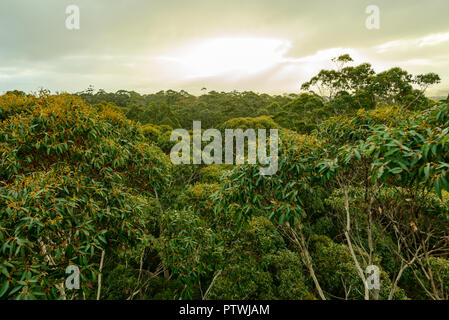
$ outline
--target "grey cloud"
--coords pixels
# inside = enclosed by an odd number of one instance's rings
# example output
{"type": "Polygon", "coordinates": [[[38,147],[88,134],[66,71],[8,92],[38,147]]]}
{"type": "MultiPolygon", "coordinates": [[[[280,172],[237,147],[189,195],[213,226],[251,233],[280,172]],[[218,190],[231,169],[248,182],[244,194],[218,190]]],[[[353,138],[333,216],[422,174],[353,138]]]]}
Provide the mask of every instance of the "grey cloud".
{"type": "Polygon", "coordinates": [[[107,89],[130,88],[154,91],[172,87],[197,90],[203,86],[219,89],[251,89],[259,91],[282,92],[297,88],[303,74],[294,75],[296,71],[301,72],[302,65],[294,60],[313,55],[318,51],[333,48],[351,48],[384,65],[394,64],[406,66],[411,72],[437,72],[443,77],[443,84],[434,91],[443,91],[449,88],[448,50],[449,43],[443,43],[437,46],[422,48],[413,47],[379,53],[375,47],[390,41],[418,38],[434,33],[449,32],[447,16],[449,4],[448,0],[395,0],[300,1],[296,0],[230,0],[226,1],[208,0],[167,0],[163,1],[129,0],[1,0],[0,8],[0,91],[13,89],[34,90],[40,85],[55,90],[81,90],[90,84],[107,89]],[[286,57],[293,60],[276,66],[268,71],[236,80],[220,77],[183,81],[168,78],[163,69],[150,66],[145,58],[155,56],[166,50],[188,41],[219,36],[242,36],[271,37],[291,40],[292,46],[286,57]],[[65,28],[65,7],[70,4],[78,4],[81,10],[81,30],[71,32],[65,28]],[[364,27],[366,5],[377,4],[381,11],[381,30],[369,30],[364,27]]]}

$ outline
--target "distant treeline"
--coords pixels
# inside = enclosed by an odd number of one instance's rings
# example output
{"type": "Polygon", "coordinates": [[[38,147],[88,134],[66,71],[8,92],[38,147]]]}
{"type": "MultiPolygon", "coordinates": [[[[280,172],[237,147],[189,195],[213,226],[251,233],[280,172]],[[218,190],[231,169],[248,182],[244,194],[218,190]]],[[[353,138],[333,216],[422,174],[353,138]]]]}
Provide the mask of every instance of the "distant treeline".
{"type": "Polygon", "coordinates": [[[120,90],[114,93],[101,90],[96,91],[91,87],[77,94],[90,104],[111,103],[121,108],[128,118],[143,124],[167,125],[173,128],[181,127],[191,129],[193,121],[201,121],[204,128],[216,127],[233,118],[269,116],[280,126],[304,133],[309,133],[323,120],[335,115],[352,114],[361,108],[371,110],[378,106],[393,105],[400,105],[412,110],[423,109],[434,105],[435,101],[426,97],[425,92],[428,87],[440,82],[440,78],[437,74],[431,73],[414,76],[398,67],[376,74],[369,63],[364,63],[357,66],[345,66],[353,61],[349,55],[343,55],[332,60],[337,68],[333,70],[322,70],[315,76],[301,86],[302,92],[279,95],[260,94],[250,91],[238,92],[240,91],[224,92],[211,91],[198,96],[193,95],[183,90],[179,91],[168,90],[150,94],[140,94],[134,91],[120,90]]]}

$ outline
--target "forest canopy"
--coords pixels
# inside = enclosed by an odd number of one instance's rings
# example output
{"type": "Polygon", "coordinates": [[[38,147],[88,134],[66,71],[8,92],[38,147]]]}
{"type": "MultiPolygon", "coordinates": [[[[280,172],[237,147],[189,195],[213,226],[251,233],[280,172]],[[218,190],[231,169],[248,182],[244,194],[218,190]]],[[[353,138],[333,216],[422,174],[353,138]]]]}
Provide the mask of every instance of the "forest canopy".
{"type": "Polygon", "coordinates": [[[208,92],[198,96],[171,90],[148,94],[122,90],[112,93],[91,88],[75,94],[53,94],[44,90],[35,95],[13,90],[0,97],[0,299],[430,299],[449,300],[449,100],[435,101],[425,96],[426,88],[441,81],[437,74],[412,75],[399,67],[376,73],[368,62],[352,67],[352,57],[344,55],[334,59],[335,69],[321,71],[301,86],[301,93],[273,95],[250,92],[208,92]],[[279,169],[274,176],[262,176],[257,165],[172,165],[169,154],[173,144],[169,134],[176,128],[192,129],[193,121],[201,121],[203,128],[230,129],[279,129],[279,169]],[[78,266],[81,273],[80,290],[70,290],[65,287],[66,269],[70,265],[78,266]],[[366,268],[373,265],[379,268],[381,285],[374,291],[368,287],[366,268]]]}

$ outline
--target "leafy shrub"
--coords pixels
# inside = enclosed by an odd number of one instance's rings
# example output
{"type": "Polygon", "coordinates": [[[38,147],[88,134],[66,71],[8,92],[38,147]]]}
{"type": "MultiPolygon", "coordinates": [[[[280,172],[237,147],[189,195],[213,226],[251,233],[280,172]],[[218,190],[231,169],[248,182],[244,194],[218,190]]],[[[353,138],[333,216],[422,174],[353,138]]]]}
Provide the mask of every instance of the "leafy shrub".
{"type": "Polygon", "coordinates": [[[0,128],[0,221],[1,293],[3,297],[27,298],[60,298],[67,294],[62,287],[66,267],[71,263],[80,266],[84,295],[89,295],[99,269],[100,253],[105,251],[108,256],[135,244],[146,233],[145,216],[150,200],[156,192],[162,193],[164,187],[171,178],[171,165],[167,157],[156,147],[145,143],[136,126],[115,110],[92,108],[79,98],[65,94],[52,96],[45,93],[38,97],[10,94],[0,97],[0,107],[3,117],[0,128]]]}

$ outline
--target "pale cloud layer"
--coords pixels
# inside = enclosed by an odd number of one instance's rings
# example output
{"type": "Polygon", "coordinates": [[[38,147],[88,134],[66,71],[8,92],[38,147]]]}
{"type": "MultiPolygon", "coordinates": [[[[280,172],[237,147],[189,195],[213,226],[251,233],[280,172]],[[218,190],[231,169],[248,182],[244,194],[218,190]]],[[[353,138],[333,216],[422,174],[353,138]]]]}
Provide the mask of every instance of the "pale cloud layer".
{"type": "Polygon", "coordinates": [[[41,87],[56,91],[81,91],[90,85],[108,90],[128,89],[146,93],[169,89],[182,89],[198,94],[203,86],[210,90],[250,90],[273,93],[298,92],[301,84],[321,69],[331,67],[330,59],[343,53],[351,53],[356,63],[369,61],[378,72],[394,66],[400,66],[415,74],[433,72],[440,74],[443,82],[429,91],[429,95],[448,95],[449,88],[449,0],[380,0],[376,1],[354,0],[337,1],[273,0],[206,1],[200,0],[166,0],[162,1],[132,0],[0,0],[0,92],[14,89],[34,91],[41,87]],[[81,28],[77,32],[65,29],[65,10],[68,4],[77,4],[81,11],[81,28]],[[368,5],[377,5],[380,9],[380,30],[368,30],[365,26],[366,15],[365,10],[368,5]]]}

